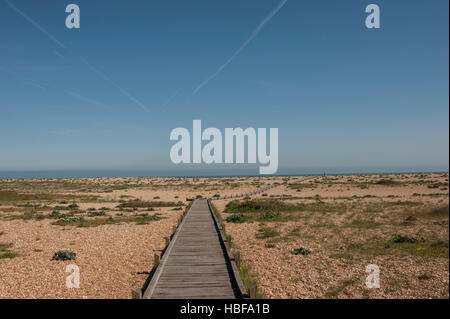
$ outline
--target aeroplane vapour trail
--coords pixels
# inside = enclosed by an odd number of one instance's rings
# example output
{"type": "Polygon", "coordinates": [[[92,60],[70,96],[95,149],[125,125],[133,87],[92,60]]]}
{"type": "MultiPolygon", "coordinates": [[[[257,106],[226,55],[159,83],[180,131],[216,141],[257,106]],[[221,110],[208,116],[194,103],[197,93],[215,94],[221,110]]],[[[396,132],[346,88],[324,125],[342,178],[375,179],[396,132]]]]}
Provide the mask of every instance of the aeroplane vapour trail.
{"type": "Polygon", "coordinates": [[[288,0],[282,0],[269,14],[266,18],[262,20],[258,26],[252,33],[249,37],[238,49],[228,60],[217,69],[217,71],[208,77],[201,83],[197,87],[193,92],[193,96],[204,86],[217,76],[218,76],[223,69],[235,59],[256,36],[262,29],[276,14],[285,4],[288,0]]]}
{"type": "Polygon", "coordinates": [[[113,81],[108,77],[96,68],[86,61],[86,59],[79,55],[75,54],[70,50],[61,42],[54,36],[43,27],[27,15],[22,11],[7,0],[3,0],[8,6],[25,19],[36,28],[44,34],[55,43],[62,48],[68,51],[78,57],[88,68],[99,76],[104,80],[108,82],[112,85],[117,89],[131,101],[140,107],[144,110],[148,112],[149,111],[145,105],[134,97],[130,93],[113,81]]]}

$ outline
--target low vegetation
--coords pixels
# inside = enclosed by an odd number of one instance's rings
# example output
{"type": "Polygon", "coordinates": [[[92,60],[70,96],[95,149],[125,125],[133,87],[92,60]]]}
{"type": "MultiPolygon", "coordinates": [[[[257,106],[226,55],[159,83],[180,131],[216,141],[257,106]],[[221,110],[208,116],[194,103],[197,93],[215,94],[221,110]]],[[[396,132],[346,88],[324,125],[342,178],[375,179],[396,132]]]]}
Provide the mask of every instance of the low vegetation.
{"type": "Polygon", "coordinates": [[[346,289],[352,285],[355,284],[355,280],[353,279],[348,279],[341,281],[337,286],[329,290],[325,293],[325,297],[328,298],[335,298],[339,297],[342,293],[345,293],[346,289]]]}
{"type": "Polygon", "coordinates": [[[62,250],[55,252],[52,258],[52,260],[64,261],[67,260],[75,260],[76,256],[76,253],[68,250],[62,250]]]}
{"type": "Polygon", "coordinates": [[[266,226],[262,224],[258,230],[258,235],[257,233],[256,238],[260,239],[264,239],[269,238],[276,237],[280,236],[280,232],[278,232],[275,228],[266,226]]]}
{"type": "Polygon", "coordinates": [[[253,213],[281,211],[284,212],[290,211],[294,211],[298,210],[298,205],[289,204],[278,200],[269,199],[271,200],[245,200],[243,201],[235,200],[228,203],[225,208],[225,213],[253,213]]]}
{"type": "Polygon", "coordinates": [[[136,199],[138,200],[131,200],[124,203],[119,204],[116,208],[145,208],[164,207],[168,207],[181,206],[184,204],[180,201],[177,203],[173,202],[157,201],[143,201],[136,199]]]}
{"type": "Polygon", "coordinates": [[[0,259],[5,259],[14,258],[18,256],[19,254],[9,249],[12,248],[13,244],[11,243],[5,244],[7,243],[0,243],[0,259]]]}
{"type": "Polygon", "coordinates": [[[246,221],[249,219],[243,214],[232,214],[226,218],[226,222],[237,223],[241,223],[246,221]]]}
{"type": "MultiPolygon", "coordinates": [[[[392,240],[393,243],[415,243],[419,242],[419,240],[413,237],[404,236],[400,235],[396,235],[392,240]]],[[[423,240],[422,238],[422,242],[425,242],[424,238],[423,240]]]]}
{"type": "Polygon", "coordinates": [[[346,207],[343,203],[329,204],[316,199],[313,203],[303,203],[297,204],[287,203],[279,199],[255,199],[253,200],[245,200],[241,201],[237,200],[232,201],[227,204],[224,211],[226,213],[234,214],[226,221],[231,222],[251,222],[255,221],[262,222],[283,222],[291,220],[295,220],[307,216],[301,213],[319,212],[340,212],[345,211],[346,207]]]}
{"type": "Polygon", "coordinates": [[[299,247],[301,248],[294,249],[292,252],[293,255],[307,255],[311,254],[311,251],[308,249],[304,247],[299,247]]]}
{"type": "Polygon", "coordinates": [[[375,183],[375,184],[380,185],[389,185],[389,186],[393,185],[397,185],[401,184],[397,181],[395,181],[391,179],[382,179],[376,182],[375,183]]]}
{"type": "Polygon", "coordinates": [[[89,211],[87,214],[88,217],[106,216],[104,215],[106,215],[104,211],[89,211]]]}
{"type": "Polygon", "coordinates": [[[64,226],[87,227],[96,227],[104,225],[110,225],[124,223],[134,223],[137,225],[145,225],[152,221],[157,221],[161,219],[160,215],[158,214],[149,215],[148,213],[143,213],[130,216],[124,216],[114,217],[110,216],[107,218],[98,218],[86,220],[84,219],[60,219],[57,221],[52,223],[53,225],[64,226]]]}
{"type": "Polygon", "coordinates": [[[0,202],[11,202],[30,201],[39,200],[46,201],[77,200],[75,199],[84,200],[90,200],[94,201],[99,197],[95,196],[86,196],[70,195],[54,193],[32,193],[18,192],[14,190],[0,190],[0,202]]]}
{"type": "Polygon", "coordinates": [[[428,240],[424,238],[419,238],[402,235],[395,235],[393,238],[387,241],[377,240],[371,240],[364,242],[352,243],[348,244],[345,250],[338,253],[330,255],[330,257],[339,258],[352,259],[353,257],[386,255],[407,256],[433,257],[436,258],[449,258],[449,240],[428,240]]]}

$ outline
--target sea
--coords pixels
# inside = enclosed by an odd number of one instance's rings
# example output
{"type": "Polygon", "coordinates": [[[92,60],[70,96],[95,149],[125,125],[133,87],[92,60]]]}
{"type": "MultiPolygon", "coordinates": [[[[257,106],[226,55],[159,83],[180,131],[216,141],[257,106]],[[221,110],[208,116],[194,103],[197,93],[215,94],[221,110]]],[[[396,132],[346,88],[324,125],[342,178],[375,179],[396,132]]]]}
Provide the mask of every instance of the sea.
{"type": "MultiPolygon", "coordinates": [[[[31,170],[27,171],[0,171],[0,179],[54,179],[77,178],[96,178],[119,177],[235,177],[240,176],[245,177],[268,176],[255,174],[255,171],[249,170],[235,171],[225,170],[227,171],[220,170],[216,171],[208,170],[207,171],[197,170],[176,171],[170,170],[165,171],[161,170],[156,171],[148,170],[31,170]]],[[[375,174],[379,175],[386,174],[400,174],[423,173],[448,173],[448,170],[414,170],[366,169],[362,170],[348,169],[289,169],[287,170],[280,170],[278,174],[270,175],[273,176],[303,176],[334,175],[370,175],[375,174]]]]}

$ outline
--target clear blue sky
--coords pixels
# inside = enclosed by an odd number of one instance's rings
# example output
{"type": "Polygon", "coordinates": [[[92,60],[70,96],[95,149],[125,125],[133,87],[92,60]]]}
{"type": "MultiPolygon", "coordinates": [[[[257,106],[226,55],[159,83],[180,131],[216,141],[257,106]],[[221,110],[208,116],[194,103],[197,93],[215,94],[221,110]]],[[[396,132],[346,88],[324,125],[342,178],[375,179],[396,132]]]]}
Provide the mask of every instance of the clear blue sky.
{"type": "Polygon", "coordinates": [[[176,127],[192,128],[192,119],[201,119],[204,126],[224,127],[279,127],[279,155],[280,171],[308,169],[341,169],[449,170],[449,86],[448,0],[346,1],[289,0],[231,62],[215,77],[194,94],[195,89],[229,59],[248,38],[266,16],[279,4],[281,0],[167,0],[163,1],[39,0],[8,0],[16,7],[34,21],[34,25],[5,2],[0,0],[0,170],[99,169],[136,169],[169,170],[176,166],[170,162],[169,151],[173,143],[169,139],[170,131],[176,127]],[[376,2],[381,7],[381,29],[365,29],[365,5],[376,2]],[[79,4],[81,11],[81,30],[65,28],[65,6],[70,3],[79,4]]]}

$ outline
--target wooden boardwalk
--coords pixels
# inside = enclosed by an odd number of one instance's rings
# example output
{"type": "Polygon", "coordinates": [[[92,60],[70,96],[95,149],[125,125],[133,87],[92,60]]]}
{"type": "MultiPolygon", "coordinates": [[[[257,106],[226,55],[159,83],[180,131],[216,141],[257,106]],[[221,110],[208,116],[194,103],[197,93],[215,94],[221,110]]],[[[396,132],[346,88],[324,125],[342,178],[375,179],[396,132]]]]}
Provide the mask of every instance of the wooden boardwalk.
{"type": "Polygon", "coordinates": [[[236,269],[230,256],[229,247],[225,247],[223,237],[206,200],[195,200],[176,232],[150,282],[142,298],[163,299],[167,298],[176,299],[185,299],[218,298],[223,299],[240,298],[241,294],[239,288],[243,285],[239,278],[236,278],[236,269]]]}
{"type": "MultiPolygon", "coordinates": [[[[278,183],[273,183],[251,192],[238,194],[228,195],[210,198],[210,200],[215,200],[230,199],[244,197],[248,197],[262,193],[275,187],[283,185],[287,185],[287,183],[282,184],[278,183]]],[[[317,178],[319,176],[312,176],[304,178],[296,183],[305,181],[317,178]]]]}

